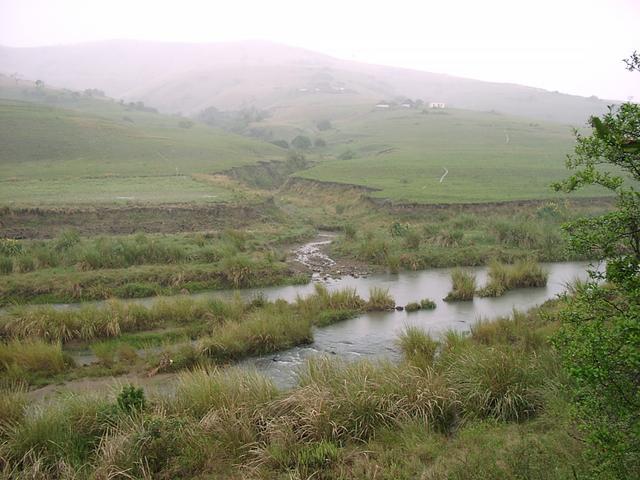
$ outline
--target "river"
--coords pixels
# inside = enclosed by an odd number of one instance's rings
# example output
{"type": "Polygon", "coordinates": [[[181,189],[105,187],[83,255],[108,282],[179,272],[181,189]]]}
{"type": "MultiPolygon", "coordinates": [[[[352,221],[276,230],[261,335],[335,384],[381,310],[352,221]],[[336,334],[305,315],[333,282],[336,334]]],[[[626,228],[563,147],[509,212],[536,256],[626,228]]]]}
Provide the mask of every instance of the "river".
{"type": "MultiPolygon", "coordinates": [[[[427,297],[433,299],[437,305],[436,309],[413,312],[398,311],[365,313],[355,318],[317,329],[314,333],[314,343],[293,349],[243,361],[242,365],[253,366],[271,378],[281,387],[291,386],[295,381],[296,370],[308,357],[316,355],[335,355],[348,360],[363,358],[398,358],[399,354],[396,343],[399,333],[407,326],[412,325],[420,327],[436,337],[449,330],[468,331],[473,323],[481,319],[488,319],[511,314],[514,309],[527,310],[557,296],[565,291],[568,285],[578,279],[586,279],[589,262],[563,262],[542,264],[549,273],[547,287],[515,289],[498,298],[479,298],[466,302],[446,302],[442,301],[451,288],[450,269],[446,268],[393,274],[378,274],[362,278],[345,277],[324,282],[330,290],[352,287],[366,299],[371,287],[387,288],[399,306],[427,297]]],[[[282,298],[288,300],[294,300],[296,296],[312,293],[314,288],[313,283],[307,285],[266,288],[242,292],[247,298],[260,292],[270,299],[282,298]]],[[[487,267],[468,268],[476,274],[478,285],[483,285],[487,278],[487,267]]]]}

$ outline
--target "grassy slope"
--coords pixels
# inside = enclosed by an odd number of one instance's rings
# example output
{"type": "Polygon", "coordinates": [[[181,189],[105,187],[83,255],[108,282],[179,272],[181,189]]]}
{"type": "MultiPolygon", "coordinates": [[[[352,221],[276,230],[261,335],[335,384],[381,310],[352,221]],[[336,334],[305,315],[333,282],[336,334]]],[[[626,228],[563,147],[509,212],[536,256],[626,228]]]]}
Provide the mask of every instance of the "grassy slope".
{"type": "Polygon", "coordinates": [[[484,202],[548,198],[554,196],[548,184],[565,176],[564,156],[571,150],[574,140],[569,128],[561,125],[528,121],[495,114],[453,110],[442,112],[430,111],[426,114],[414,109],[396,109],[389,111],[374,111],[370,108],[360,107],[358,111],[333,121],[333,130],[315,134],[330,143],[325,152],[334,157],[349,149],[357,156],[350,160],[329,160],[298,175],[302,177],[324,181],[350,183],[379,189],[373,196],[400,201],[442,203],[484,202]],[[440,184],[445,167],[450,172],[440,184]]]}
{"type": "Polygon", "coordinates": [[[68,92],[45,90],[42,97],[21,94],[17,89],[0,88],[0,96],[26,97],[38,101],[52,100],[63,107],[11,99],[0,99],[0,176],[3,180],[0,196],[0,203],[76,203],[136,200],[160,202],[175,201],[217,201],[227,199],[230,193],[221,188],[196,182],[189,176],[196,173],[214,173],[235,166],[284,157],[284,151],[275,146],[223,132],[198,124],[185,129],[179,126],[180,118],[133,110],[107,99],[72,98],[68,92]]]}

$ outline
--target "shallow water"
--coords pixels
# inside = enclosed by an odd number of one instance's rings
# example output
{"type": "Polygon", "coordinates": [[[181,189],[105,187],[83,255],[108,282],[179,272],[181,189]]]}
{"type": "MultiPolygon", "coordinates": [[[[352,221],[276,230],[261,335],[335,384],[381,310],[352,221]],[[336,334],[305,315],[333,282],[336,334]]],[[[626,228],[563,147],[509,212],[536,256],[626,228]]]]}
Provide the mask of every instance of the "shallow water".
{"type": "MultiPolygon", "coordinates": [[[[355,288],[362,298],[368,298],[369,290],[374,287],[388,289],[398,306],[426,298],[436,301],[437,309],[408,313],[404,311],[376,312],[365,313],[355,318],[314,330],[314,343],[276,353],[244,360],[239,364],[254,368],[271,378],[279,387],[289,387],[295,383],[297,368],[313,355],[335,355],[348,360],[363,358],[385,358],[396,359],[400,356],[396,344],[399,333],[408,325],[418,326],[436,337],[449,330],[468,331],[473,323],[481,319],[488,319],[511,314],[514,309],[524,311],[564,292],[570,283],[587,277],[588,262],[563,262],[542,264],[549,273],[547,287],[517,289],[497,298],[479,298],[466,302],[446,302],[442,300],[451,288],[451,268],[433,269],[415,272],[405,272],[394,274],[379,274],[356,278],[348,276],[323,282],[330,291],[347,287],[355,288]]],[[[189,296],[193,298],[230,297],[238,294],[246,300],[261,294],[269,300],[282,299],[295,302],[296,297],[314,293],[314,282],[304,285],[279,286],[253,289],[201,292],[189,296]]],[[[485,284],[487,275],[487,267],[470,267],[466,269],[475,273],[479,287],[485,284]]],[[[163,297],[153,297],[131,301],[148,305],[163,297]]],[[[93,362],[93,356],[87,351],[86,359],[77,359],[82,363],[93,362]]],[[[75,308],[76,304],[58,306],[62,308],[75,308]]]]}
{"type": "MultiPolygon", "coordinates": [[[[517,289],[497,298],[477,298],[468,302],[446,302],[442,300],[450,290],[451,285],[450,274],[452,269],[432,269],[423,271],[373,275],[365,278],[345,277],[325,283],[330,290],[348,287],[355,288],[362,297],[367,298],[370,288],[376,287],[387,288],[399,306],[428,297],[434,300],[438,307],[434,310],[422,310],[410,313],[403,311],[365,313],[355,318],[326,327],[316,329],[313,344],[243,361],[243,365],[252,366],[273,379],[281,388],[295,384],[296,369],[309,357],[315,355],[335,355],[345,359],[372,358],[398,358],[399,354],[396,343],[399,333],[407,326],[412,325],[420,327],[436,337],[449,330],[469,331],[471,325],[481,319],[488,319],[511,314],[514,309],[525,310],[540,304],[564,292],[569,284],[578,279],[586,279],[589,264],[584,261],[542,264],[549,273],[547,287],[517,289]]],[[[313,292],[313,283],[309,285],[267,288],[243,293],[249,296],[262,292],[269,299],[282,298],[294,301],[296,294],[305,295],[313,292]]],[[[476,274],[478,285],[483,285],[487,277],[487,267],[468,268],[476,274]]]]}

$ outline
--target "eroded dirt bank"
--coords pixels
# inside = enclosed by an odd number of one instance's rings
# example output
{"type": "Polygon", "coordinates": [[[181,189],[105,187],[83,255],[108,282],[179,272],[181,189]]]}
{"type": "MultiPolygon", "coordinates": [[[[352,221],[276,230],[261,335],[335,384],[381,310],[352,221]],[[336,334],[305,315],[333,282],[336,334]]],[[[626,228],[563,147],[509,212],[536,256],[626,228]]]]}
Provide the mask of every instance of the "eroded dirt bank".
{"type": "Polygon", "coordinates": [[[218,204],[200,205],[183,204],[169,205],[140,205],[55,208],[6,208],[0,212],[0,238],[14,238],[23,239],[55,237],[65,230],[74,229],[84,236],[105,234],[164,233],[196,232],[221,228],[240,227],[249,223],[272,217],[277,208],[271,199],[261,203],[246,205],[218,204]]]}

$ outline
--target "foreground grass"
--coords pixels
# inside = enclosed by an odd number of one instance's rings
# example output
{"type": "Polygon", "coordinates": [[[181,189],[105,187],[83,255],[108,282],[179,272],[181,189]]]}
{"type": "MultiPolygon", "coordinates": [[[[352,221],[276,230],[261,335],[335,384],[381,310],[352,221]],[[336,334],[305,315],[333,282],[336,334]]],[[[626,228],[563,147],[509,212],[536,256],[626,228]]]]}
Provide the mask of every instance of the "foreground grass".
{"type": "Polygon", "coordinates": [[[282,393],[260,375],[240,369],[198,369],[180,374],[175,393],[142,401],[76,395],[40,406],[20,403],[20,392],[6,389],[0,397],[2,407],[0,455],[4,476],[15,478],[49,477],[102,478],[125,472],[132,477],[169,478],[203,476],[219,478],[386,478],[390,479],[567,478],[582,472],[581,443],[569,423],[568,403],[563,390],[564,379],[546,336],[557,327],[551,319],[553,305],[535,311],[482,326],[467,337],[451,333],[438,343],[416,329],[408,330],[399,340],[406,357],[400,364],[361,362],[348,364],[327,359],[311,360],[299,373],[299,386],[282,393]]]}

